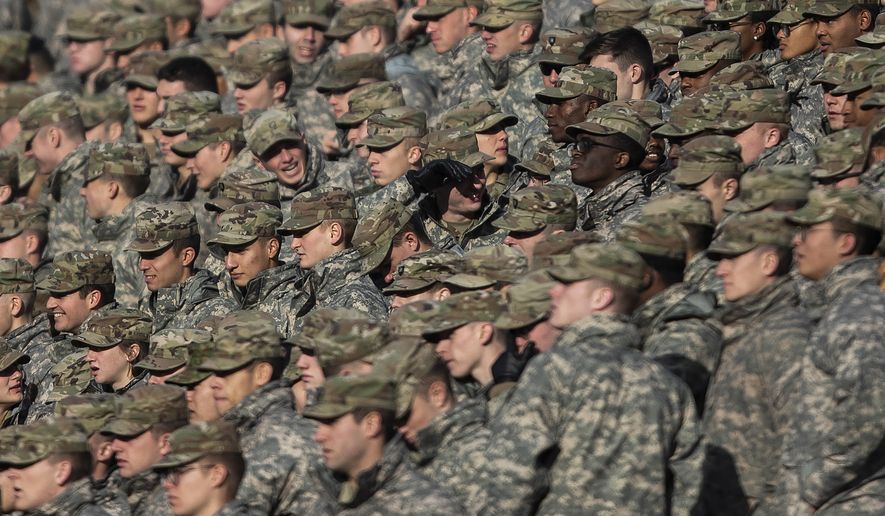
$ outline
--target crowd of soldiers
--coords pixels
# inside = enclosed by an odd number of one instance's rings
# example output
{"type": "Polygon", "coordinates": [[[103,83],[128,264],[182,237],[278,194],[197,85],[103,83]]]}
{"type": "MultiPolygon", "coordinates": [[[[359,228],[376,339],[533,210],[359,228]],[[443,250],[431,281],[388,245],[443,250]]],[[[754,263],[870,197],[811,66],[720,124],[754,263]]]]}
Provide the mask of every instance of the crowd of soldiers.
{"type": "Polygon", "coordinates": [[[514,514],[885,515],[885,223],[885,13],[870,0],[345,0],[12,0],[0,3],[0,513],[55,515],[514,514]]]}

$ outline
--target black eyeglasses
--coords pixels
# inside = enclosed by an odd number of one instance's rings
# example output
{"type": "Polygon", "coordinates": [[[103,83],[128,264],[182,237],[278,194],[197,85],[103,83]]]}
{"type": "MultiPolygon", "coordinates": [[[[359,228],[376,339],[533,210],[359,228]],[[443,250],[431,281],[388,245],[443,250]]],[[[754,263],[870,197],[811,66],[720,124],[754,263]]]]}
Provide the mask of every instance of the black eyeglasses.
{"type": "Polygon", "coordinates": [[[572,148],[572,154],[578,153],[579,154],[585,154],[589,153],[592,148],[596,147],[619,148],[614,146],[598,142],[595,142],[589,139],[584,139],[576,141],[572,148]]]}
{"type": "Polygon", "coordinates": [[[799,27],[812,23],[815,20],[808,19],[794,25],[781,25],[776,28],[775,34],[782,32],[785,38],[789,38],[792,31],[799,27]]]}
{"type": "Polygon", "coordinates": [[[183,474],[190,471],[200,469],[210,469],[216,465],[214,464],[206,464],[204,465],[195,465],[177,468],[173,468],[165,470],[161,473],[161,477],[164,482],[167,482],[173,485],[178,485],[183,474]]]}

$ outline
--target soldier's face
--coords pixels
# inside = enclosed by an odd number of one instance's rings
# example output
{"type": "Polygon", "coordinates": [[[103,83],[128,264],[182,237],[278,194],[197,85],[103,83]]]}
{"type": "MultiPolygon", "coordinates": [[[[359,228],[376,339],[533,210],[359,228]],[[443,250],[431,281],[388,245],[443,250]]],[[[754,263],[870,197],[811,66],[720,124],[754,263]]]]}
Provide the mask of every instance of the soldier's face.
{"type": "Polygon", "coordinates": [[[243,288],[260,273],[274,266],[274,262],[279,247],[278,242],[273,248],[270,242],[273,239],[265,238],[260,238],[250,244],[232,247],[224,246],[225,256],[225,267],[233,283],[238,287],[243,288]]]}
{"type": "Polygon", "coordinates": [[[102,66],[108,58],[104,51],[105,47],[105,40],[96,40],[83,42],[70,40],[66,45],[65,49],[70,65],[71,72],[80,75],[85,75],[96,70],[102,66]]]}
{"type": "Polygon", "coordinates": [[[359,141],[368,137],[367,120],[365,120],[357,126],[348,129],[346,135],[347,141],[354,146],[357,155],[364,159],[368,159],[369,155],[369,151],[368,147],[362,146],[355,146],[359,141]]]}
{"type": "Polygon", "coordinates": [[[378,186],[384,186],[392,182],[403,175],[410,169],[411,165],[409,158],[410,145],[405,140],[393,146],[385,148],[371,148],[368,157],[368,162],[373,180],[378,186]]]}
{"type": "Polygon", "coordinates": [[[586,115],[594,108],[596,103],[590,101],[588,96],[584,95],[577,96],[579,97],[548,105],[545,115],[548,129],[554,142],[560,143],[567,142],[566,127],[583,122],[586,118],[586,115]]]}
{"type": "Polygon", "coordinates": [[[217,410],[223,414],[235,406],[247,396],[261,386],[257,377],[257,368],[251,366],[247,366],[231,372],[215,373],[208,378],[209,386],[211,387],[217,410]]]}
{"type": "Polygon", "coordinates": [[[504,239],[504,244],[519,250],[522,252],[531,260],[536,245],[546,239],[547,235],[543,228],[535,231],[510,231],[504,239]]]}
{"type": "Polygon", "coordinates": [[[234,97],[236,101],[238,113],[243,114],[254,109],[263,110],[272,107],[276,101],[274,98],[272,89],[267,80],[264,79],[251,86],[237,85],[234,91],[234,97]]]}
{"type": "Polygon", "coordinates": [[[340,118],[344,114],[348,112],[349,107],[348,102],[350,94],[353,90],[347,90],[349,91],[338,93],[331,93],[328,97],[328,101],[336,118],[340,118]]]}
{"type": "Polygon", "coordinates": [[[452,49],[463,39],[469,34],[470,30],[469,21],[469,12],[467,8],[458,8],[436,20],[431,20],[427,22],[426,32],[430,38],[431,44],[436,52],[442,54],[452,49]]]}
{"type": "Polygon", "coordinates": [[[200,189],[206,191],[210,190],[216,183],[223,173],[226,167],[226,162],[223,156],[223,146],[219,143],[207,145],[200,149],[192,159],[193,167],[193,175],[195,176],[196,186],[200,189]]]}
{"type": "Polygon", "coordinates": [[[485,131],[476,133],[477,144],[479,151],[495,158],[488,162],[487,165],[501,167],[507,163],[509,148],[508,133],[504,126],[499,124],[485,131]]]}
{"type": "Polygon", "coordinates": [[[472,178],[452,186],[443,187],[434,191],[434,195],[437,200],[437,205],[444,214],[455,218],[472,219],[481,211],[483,199],[486,190],[485,175],[480,167],[472,178]]]}
{"type": "Polygon", "coordinates": [[[163,444],[160,440],[160,435],[156,436],[149,430],[134,437],[115,436],[111,444],[111,448],[114,453],[120,473],[123,478],[130,478],[147,470],[163,458],[163,444]]]}
{"type": "Polygon", "coordinates": [[[826,107],[828,121],[830,128],[835,131],[845,129],[845,106],[848,100],[847,95],[834,96],[831,92],[834,86],[824,85],[824,103],[826,107]]]}
{"type": "Polygon", "coordinates": [[[183,165],[187,162],[186,158],[180,156],[172,151],[171,146],[187,139],[187,132],[181,132],[173,134],[163,131],[159,131],[157,135],[157,140],[160,144],[160,149],[163,156],[163,160],[168,164],[174,167],[179,167],[183,165]]]}
{"type": "Polygon", "coordinates": [[[718,65],[703,72],[695,73],[680,72],[679,76],[680,80],[680,88],[684,96],[690,95],[709,84],[712,77],[719,69],[718,65]]]}
{"type": "Polygon", "coordinates": [[[183,253],[187,250],[183,250],[179,253],[175,251],[174,246],[171,245],[159,251],[147,253],[140,253],[139,268],[143,275],[147,288],[152,292],[181,282],[185,277],[185,267],[183,263],[183,253]]]}
{"type": "Polygon", "coordinates": [[[724,212],[724,205],[729,199],[724,184],[717,184],[715,175],[710,177],[706,180],[693,188],[696,191],[702,195],[710,201],[712,214],[714,221],[718,223],[722,219],[724,212]]]}
{"type": "Polygon", "coordinates": [[[846,101],[844,107],[844,122],[846,128],[866,128],[872,123],[876,115],[876,111],[871,109],[869,110],[860,109],[863,102],[870,98],[873,92],[871,87],[862,92],[845,95],[846,101]]]}
{"type": "Polygon", "coordinates": [[[744,165],[749,165],[755,161],[767,147],[766,140],[766,130],[771,127],[770,124],[755,123],[734,136],[734,140],[741,146],[741,157],[744,165]]]}
{"type": "Polygon", "coordinates": [[[549,321],[552,326],[561,330],[583,318],[591,315],[593,311],[588,302],[592,293],[597,286],[596,282],[590,279],[566,283],[556,283],[550,290],[552,301],[549,321]]]}
{"type": "Polygon", "coordinates": [[[309,352],[304,352],[302,349],[302,353],[297,360],[296,364],[301,374],[301,382],[309,389],[314,390],[322,386],[325,380],[325,376],[323,371],[316,356],[309,352]]]}
{"type": "Polygon", "coordinates": [[[289,140],[275,143],[263,156],[261,160],[264,168],[276,174],[279,182],[283,185],[293,187],[297,187],[304,180],[306,165],[304,142],[288,141],[289,140]]]}
{"type": "Polygon", "coordinates": [[[818,22],[808,19],[790,27],[790,35],[786,36],[783,29],[777,31],[777,37],[779,41],[779,47],[782,53],[782,59],[787,60],[807,53],[817,48],[818,42],[816,31],[818,22]]]}
{"type": "Polygon", "coordinates": [[[302,269],[310,269],[325,258],[334,254],[337,250],[331,243],[330,229],[327,223],[322,223],[304,232],[296,233],[292,236],[291,248],[300,258],[299,264],[302,269]]]}
{"type": "Polygon", "coordinates": [[[159,96],[161,100],[159,108],[160,113],[166,112],[164,104],[165,100],[177,94],[186,92],[187,88],[183,80],[170,81],[165,79],[159,79],[156,92],[159,96]]]}
{"type": "Polygon", "coordinates": [[[113,199],[110,187],[111,182],[101,177],[90,181],[80,188],[80,195],[85,199],[87,215],[94,220],[100,219],[108,215],[111,208],[113,199]]]}
{"type": "Polygon", "coordinates": [[[368,417],[359,422],[354,417],[351,412],[333,420],[320,422],[314,436],[315,441],[320,445],[322,454],[327,467],[333,471],[347,475],[352,478],[357,474],[369,442],[365,427],[368,417]]]}
{"type": "Polygon", "coordinates": [[[580,134],[577,144],[573,146],[570,168],[572,175],[572,180],[575,184],[592,187],[606,181],[614,172],[614,165],[622,151],[609,145],[601,138],[595,138],[585,134],[580,134]]]}
{"type": "Polygon", "coordinates": [[[364,27],[345,39],[338,41],[337,52],[339,57],[346,57],[354,54],[363,53],[377,53],[370,37],[371,32],[368,27],[364,27]]]}
{"type": "Polygon", "coordinates": [[[42,127],[36,133],[28,145],[29,149],[25,153],[26,156],[33,156],[38,166],[38,171],[42,174],[50,174],[60,161],[56,151],[56,146],[50,138],[50,129],[46,127],[42,127]]]}
{"type": "Polygon", "coordinates": [[[416,392],[413,397],[408,416],[405,421],[399,423],[399,430],[409,444],[413,446],[417,443],[417,433],[427,427],[441,412],[439,408],[430,402],[426,396],[430,393],[426,392],[420,393],[416,392]]]}
{"type": "Polygon", "coordinates": [[[105,349],[95,348],[89,348],[86,354],[86,360],[89,364],[92,375],[97,383],[104,385],[113,385],[115,388],[124,386],[132,377],[130,363],[124,350],[117,346],[105,349]]]}
{"type": "Polygon", "coordinates": [[[770,275],[776,268],[777,257],[772,253],[755,249],[738,256],[721,259],[716,268],[716,275],[722,279],[725,299],[730,302],[736,301],[758,292],[773,282],[774,277],[770,275]]]}
{"type": "Polygon", "coordinates": [[[296,26],[285,24],[283,31],[284,38],[288,46],[290,56],[296,63],[303,64],[308,64],[314,62],[325,45],[325,39],[324,32],[317,27],[309,25],[302,25],[296,26]]]}
{"type": "Polygon", "coordinates": [[[837,265],[845,258],[840,252],[840,245],[844,245],[843,239],[848,236],[835,232],[831,221],[800,228],[793,240],[795,266],[802,275],[817,282],[822,279],[837,265]]]}
{"type": "Polygon", "coordinates": [[[173,483],[167,476],[162,482],[162,486],[166,492],[168,501],[172,514],[179,515],[191,515],[198,514],[212,498],[213,482],[209,479],[211,464],[202,464],[201,459],[191,463],[178,468],[177,482],[173,483]]]}
{"type": "Polygon", "coordinates": [[[525,23],[514,22],[509,26],[499,30],[493,31],[486,28],[481,33],[481,37],[486,45],[486,52],[493,61],[499,61],[507,57],[511,54],[521,49],[520,32],[525,23]]]}
{"type": "Polygon", "coordinates": [[[2,241],[0,241],[0,258],[16,258],[27,259],[27,240],[24,232],[16,236],[2,241]]]}
{"type": "Polygon", "coordinates": [[[561,331],[553,326],[547,319],[545,319],[528,327],[519,329],[513,332],[517,348],[521,352],[525,350],[529,343],[533,343],[538,351],[543,352],[549,351],[553,346],[561,331]]]}
{"type": "Polygon", "coordinates": [[[852,11],[854,10],[850,10],[840,16],[829,18],[820,18],[817,20],[816,33],[821,50],[825,55],[835,50],[856,45],[855,39],[863,34],[860,22],[860,16],[852,11]]]}
{"type": "Polygon", "coordinates": [[[483,356],[487,339],[483,334],[489,323],[471,322],[452,331],[434,336],[435,348],[436,353],[445,364],[453,377],[458,378],[478,377],[479,371],[483,364],[483,356]]]}
{"type": "Polygon", "coordinates": [[[14,295],[12,294],[0,294],[0,336],[6,336],[10,331],[13,323],[12,302],[14,295]]]}
{"type": "Polygon", "coordinates": [[[76,330],[86,319],[90,313],[88,298],[81,298],[79,291],[75,291],[62,295],[52,294],[48,297],[47,304],[47,311],[52,315],[53,327],[58,331],[70,332],[76,330]]]}
{"type": "Polygon", "coordinates": [[[201,12],[202,16],[210,20],[216,17],[230,2],[230,0],[201,0],[201,12]]]}
{"type": "Polygon", "coordinates": [[[0,372],[0,407],[7,409],[21,402],[23,396],[22,373],[20,365],[16,364],[0,372]]]}
{"type": "Polygon", "coordinates": [[[2,469],[0,472],[0,512],[6,514],[14,511],[13,503],[15,498],[15,493],[12,480],[9,475],[9,469],[2,469]]]}
{"type": "Polygon", "coordinates": [[[449,296],[450,292],[447,288],[436,286],[413,293],[405,293],[393,295],[390,302],[391,312],[411,303],[427,300],[430,301],[439,301],[449,296]]]}
{"type": "Polygon", "coordinates": [[[649,141],[646,147],[646,157],[640,165],[641,170],[650,172],[655,170],[660,166],[664,159],[664,142],[662,138],[650,136],[649,141]]]}
{"type": "Polygon", "coordinates": [[[156,91],[147,90],[136,85],[133,85],[127,88],[126,94],[131,116],[134,122],[138,125],[144,127],[148,126],[159,117],[159,108],[160,98],[156,91]]]}
{"type": "Polygon", "coordinates": [[[188,404],[189,420],[191,423],[200,422],[208,422],[215,421],[221,418],[222,414],[218,409],[216,405],[209,379],[206,379],[194,386],[187,389],[186,396],[188,404]]]}
{"type": "Polygon", "coordinates": [[[168,379],[170,379],[181,373],[185,369],[182,367],[169,371],[162,371],[152,372],[149,376],[148,380],[148,384],[153,385],[164,385],[168,379]]]}
{"type": "Polygon", "coordinates": [[[37,508],[49,501],[59,494],[64,488],[57,483],[58,464],[54,464],[48,459],[44,459],[31,465],[19,468],[13,467],[7,471],[14,490],[13,509],[20,511],[29,511],[37,508]]]}

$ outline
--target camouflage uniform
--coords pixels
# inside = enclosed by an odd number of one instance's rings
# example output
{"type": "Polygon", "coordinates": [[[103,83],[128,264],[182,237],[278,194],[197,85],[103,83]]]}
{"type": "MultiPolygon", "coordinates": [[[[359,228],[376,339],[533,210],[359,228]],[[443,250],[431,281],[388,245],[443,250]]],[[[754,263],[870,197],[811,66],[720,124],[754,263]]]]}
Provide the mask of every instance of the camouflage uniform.
{"type": "MultiPolygon", "coordinates": [[[[468,84],[473,80],[471,76],[474,72],[474,68],[484,54],[485,46],[478,32],[469,34],[443,55],[450,63],[450,72],[446,75],[439,75],[441,83],[438,96],[439,101],[434,114],[438,115],[447,107],[458,103],[447,99],[460,94],[460,89],[463,84],[468,84]]],[[[437,119],[432,117],[431,124],[436,125],[437,119]]]]}
{"type": "MultiPolygon", "coordinates": [[[[142,349],[147,350],[149,346],[150,327],[151,321],[149,315],[134,309],[119,308],[109,311],[101,316],[91,320],[86,330],[71,338],[73,345],[80,348],[86,348],[102,350],[113,348],[121,344],[136,343],[142,349]]],[[[119,388],[115,388],[109,384],[100,384],[94,377],[90,382],[85,392],[92,393],[112,393],[121,395],[146,384],[147,371],[143,371],[137,374],[133,372],[133,376],[127,384],[119,388]]]]}
{"type": "MultiPolygon", "coordinates": [[[[22,399],[11,406],[5,407],[0,415],[0,428],[24,424],[26,420],[31,402],[27,392],[22,389],[22,399]]],[[[17,365],[24,365],[28,363],[30,359],[27,355],[15,350],[10,347],[5,339],[0,336],[0,366],[3,366],[3,371],[14,371],[12,368],[17,365]]]]}
{"type": "Polygon", "coordinates": [[[761,167],[742,175],[740,181],[740,192],[738,197],[727,202],[724,207],[725,211],[739,213],[747,213],[763,210],[779,203],[790,202],[804,204],[812,187],[809,167],[794,165],[786,166],[761,167]]]}

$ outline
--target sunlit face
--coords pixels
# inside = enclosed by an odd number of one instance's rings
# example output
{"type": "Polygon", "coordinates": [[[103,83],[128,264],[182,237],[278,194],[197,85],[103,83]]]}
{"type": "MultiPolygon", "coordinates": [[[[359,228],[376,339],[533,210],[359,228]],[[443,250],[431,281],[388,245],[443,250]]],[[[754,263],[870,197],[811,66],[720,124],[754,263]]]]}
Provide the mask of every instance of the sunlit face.
{"type": "Polygon", "coordinates": [[[174,133],[170,133],[165,131],[159,130],[157,136],[157,140],[160,145],[160,149],[164,161],[172,167],[180,167],[186,163],[187,159],[173,152],[171,148],[174,144],[187,140],[187,133],[183,131],[174,133]]]}
{"type": "Polygon", "coordinates": [[[87,215],[94,220],[98,220],[108,215],[112,206],[112,200],[108,187],[109,181],[101,177],[90,181],[80,188],[80,195],[85,198],[87,215]]]}
{"type": "Polygon", "coordinates": [[[139,267],[143,275],[146,286],[152,292],[181,282],[185,276],[186,267],[183,263],[182,254],[186,251],[176,252],[174,246],[170,245],[163,249],[153,252],[144,252],[140,253],[139,267]]]}
{"type": "Polygon", "coordinates": [[[56,483],[57,467],[50,459],[44,459],[25,467],[13,467],[9,469],[7,474],[11,480],[14,496],[12,503],[15,510],[22,511],[30,511],[38,508],[51,500],[60,493],[62,487],[56,483]]]}
{"type": "Polygon", "coordinates": [[[844,122],[846,128],[865,128],[872,124],[876,116],[876,110],[865,110],[861,108],[862,103],[873,95],[873,88],[868,88],[860,92],[852,93],[845,96],[846,100],[844,106],[844,122]]]}
{"type": "Polygon", "coordinates": [[[339,57],[345,57],[360,53],[375,53],[375,49],[369,37],[369,27],[364,27],[343,40],[338,40],[337,51],[339,57]]]}
{"type": "Polygon", "coordinates": [[[831,93],[833,86],[825,85],[824,90],[824,103],[826,108],[828,123],[831,130],[836,131],[844,129],[846,126],[845,118],[846,110],[846,104],[848,100],[848,95],[842,95],[836,96],[831,93]]]}
{"type": "Polygon", "coordinates": [[[186,397],[188,405],[189,419],[190,423],[201,422],[208,422],[215,421],[221,418],[222,414],[216,405],[209,379],[208,378],[193,386],[189,386],[186,393],[186,397]]]}
{"type": "Polygon", "coordinates": [[[493,160],[487,162],[488,165],[500,167],[507,163],[509,149],[508,140],[508,134],[506,128],[501,125],[497,125],[483,132],[476,133],[478,150],[483,153],[493,157],[493,160]]]}
{"type": "Polygon", "coordinates": [[[209,480],[211,464],[203,464],[201,459],[197,461],[178,467],[175,475],[177,482],[173,483],[169,477],[163,479],[162,486],[166,492],[168,503],[172,513],[177,516],[196,515],[204,508],[208,501],[212,499],[213,484],[209,480]]]}
{"type": "Polygon", "coordinates": [[[300,258],[299,264],[302,269],[309,269],[313,267],[318,263],[336,252],[336,248],[332,245],[329,233],[329,228],[327,224],[321,223],[319,225],[307,230],[293,234],[291,244],[291,248],[300,258]]]}
{"type": "Polygon", "coordinates": [[[838,265],[843,259],[839,251],[839,240],[843,236],[834,231],[832,222],[825,222],[800,228],[793,240],[794,250],[794,263],[800,274],[814,281],[819,281],[828,275],[830,271],[838,265]]]}
{"type": "Polygon", "coordinates": [[[737,301],[760,291],[771,282],[771,278],[764,271],[766,256],[767,254],[771,260],[770,253],[764,253],[757,249],[740,255],[721,259],[716,268],[716,275],[722,280],[725,299],[730,302],[737,301]]]}
{"type": "Polygon", "coordinates": [[[47,127],[41,127],[35,134],[29,143],[25,155],[33,157],[37,164],[38,172],[42,174],[50,174],[59,163],[60,161],[59,157],[54,146],[50,140],[50,129],[47,127]]]}
{"type": "Polygon", "coordinates": [[[119,346],[115,346],[108,348],[96,348],[90,347],[87,352],[85,358],[90,367],[91,373],[96,382],[102,385],[107,385],[115,387],[122,386],[129,382],[133,377],[132,368],[130,362],[124,349],[119,346]]]}
{"type": "Polygon", "coordinates": [[[153,432],[149,430],[133,437],[123,436],[114,436],[111,447],[115,454],[116,461],[120,474],[124,478],[131,478],[147,470],[163,458],[160,436],[155,436],[153,432]]]}
{"type": "Polygon", "coordinates": [[[839,16],[830,18],[819,18],[816,27],[816,33],[821,50],[825,55],[835,50],[852,46],[856,46],[855,38],[861,36],[863,32],[860,27],[857,15],[850,10],[839,16]]]}
{"type": "Polygon", "coordinates": [[[130,110],[130,114],[134,122],[141,127],[147,127],[159,117],[160,111],[160,97],[156,91],[149,90],[137,85],[128,85],[126,95],[130,110]]]}
{"type": "Polygon", "coordinates": [[[481,332],[486,323],[472,322],[435,337],[435,351],[446,365],[454,378],[469,378],[480,365],[483,357],[484,343],[481,339],[481,332]]]}
{"type": "Polygon", "coordinates": [[[301,380],[308,389],[316,389],[321,386],[325,380],[325,376],[317,357],[309,352],[302,352],[297,361],[296,364],[301,374],[301,380]]]}
{"type": "Polygon", "coordinates": [[[265,78],[252,85],[236,85],[234,92],[234,98],[236,99],[237,111],[240,114],[244,114],[252,110],[263,110],[272,107],[276,102],[272,87],[265,78]]]}
{"type": "Polygon", "coordinates": [[[392,182],[406,173],[411,167],[409,160],[410,145],[404,140],[399,143],[391,147],[381,148],[370,148],[368,158],[371,174],[375,183],[380,186],[384,186],[392,182]]]}
{"type": "Polygon", "coordinates": [[[15,364],[0,372],[0,407],[9,408],[21,402],[23,398],[22,372],[19,364],[15,364]]]}
{"type": "Polygon", "coordinates": [[[776,34],[781,52],[783,60],[791,59],[798,56],[803,55],[816,49],[818,45],[818,41],[816,32],[817,22],[811,19],[807,19],[797,24],[790,26],[789,35],[788,37],[782,27],[776,34]]]}
{"type": "Polygon", "coordinates": [[[188,162],[193,164],[193,174],[195,178],[197,188],[208,192],[217,182],[223,174],[227,163],[222,156],[220,147],[223,143],[207,144],[199,150],[188,162]]]}
{"type": "Polygon", "coordinates": [[[238,287],[242,288],[262,272],[273,267],[275,255],[270,254],[270,245],[266,239],[258,239],[248,244],[237,246],[224,246],[225,258],[225,267],[233,283],[238,287]]]}
{"type": "Polygon", "coordinates": [[[511,54],[521,50],[522,46],[520,39],[520,32],[524,24],[517,23],[513,23],[505,28],[493,31],[488,28],[484,28],[481,33],[481,37],[486,46],[485,51],[493,61],[499,61],[504,59],[511,54]]]}
{"type": "Polygon", "coordinates": [[[724,206],[729,199],[726,191],[722,184],[717,186],[715,176],[712,176],[702,183],[692,188],[710,201],[713,220],[717,222],[721,220],[724,214],[724,206]]]}
{"type": "Polygon", "coordinates": [[[65,332],[75,332],[88,317],[91,311],[88,297],[81,297],[79,290],[63,294],[51,293],[47,301],[47,311],[52,315],[53,326],[56,331],[65,332]]]}
{"type": "Polygon", "coordinates": [[[104,50],[106,45],[106,41],[100,39],[91,41],[81,41],[69,40],[66,45],[65,49],[70,65],[71,72],[78,75],[86,75],[98,69],[107,61],[108,57],[104,50]]]}
{"type": "Polygon", "coordinates": [[[320,29],[311,25],[302,25],[296,26],[285,24],[283,30],[283,35],[289,49],[289,53],[291,57],[296,63],[303,64],[308,64],[314,62],[322,50],[325,45],[325,39],[324,32],[320,29]]]}
{"type": "Polygon", "coordinates": [[[592,280],[588,279],[567,283],[557,283],[551,288],[550,293],[552,300],[550,322],[555,328],[562,329],[593,313],[588,303],[591,294],[598,285],[592,280]]]}
{"type": "Polygon", "coordinates": [[[212,374],[208,380],[213,393],[215,404],[219,412],[223,414],[227,412],[239,403],[247,396],[257,389],[260,385],[257,378],[257,368],[247,366],[230,372],[217,372],[212,374]]]}
{"type": "Polygon", "coordinates": [[[457,8],[438,19],[427,21],[426,33],[430,36],[431,44],[436,52],[440,54],[444,53],[452,49],[469,34],[470,27],[468,17],[469,17],[467,8],[457,8]]]}
{"type": "Polygon", "coordinates": [[[352,413],[349,413],[330,421],[321,421],[314,435],[314,439],[320,447],[326,465],[330,470],[347,475],[355,473],[368,446],[368,439],[352,413]]]}
{"type": "Polygon", "coordinates": [[[299,141],[285,140],[276,143],[262,155],[261,160],[265,169],[276,174],[279,182],[283,185],[293,187],[299,186],[304,179],[306,171],[306,148],[304,143],[299,141]]]}
{"type": "Polygon", "coordinates": [[[519,250],[529,258],[533,255],[534,250],[537,244],[545,240],[547,236],[543,229],[535,231],[510,231],[504,240],[504,244],[519,250]]]}
{"type": "Polygon", "coordinates": [[[417,442],[417,433],[426,428],[427,428],[440,412],[430,401],[419,393],[415,393],[412,400],[406,421],[399,425],[399,430],[409,444],[414,446],[417,442]]]}

